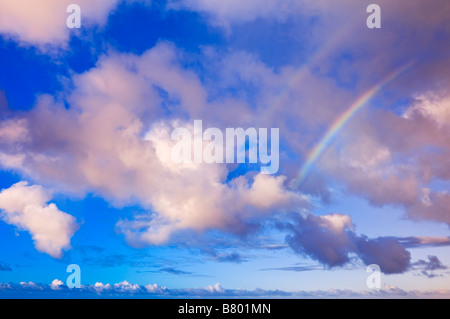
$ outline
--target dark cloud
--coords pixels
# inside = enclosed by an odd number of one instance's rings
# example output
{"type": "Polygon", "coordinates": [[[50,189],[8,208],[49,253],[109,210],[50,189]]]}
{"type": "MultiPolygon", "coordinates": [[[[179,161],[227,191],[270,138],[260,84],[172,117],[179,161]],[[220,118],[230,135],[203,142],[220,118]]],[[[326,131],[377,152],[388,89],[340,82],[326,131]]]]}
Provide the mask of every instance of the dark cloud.
{"type": "Polygon", "coordinates": [[[341,266],[349,262],[349,253],[355,249],[348,232],[345,224],[340,231],[331,231],[332,226],[328,221],[321,217],[309,214],[306,218],[296,217],[293,224],[288,224],[287,227],[293,234],[286,236],[286,241],[295,252],[306,255],[330,267],[341,266]]]}
{"type": "Polygon", "coordinates": [[[428,257],[428,261],[423,260],[421,259],[411,264],[411,267],[416,270],[420,270],[420,274],[425,276],[429,278],[433,278],[441,275],[436,274],[435,271],[438,270],[444,270],[448,269],[448,267],[442,264],[442,263],[437,256],[429,255],[428,257]]]}
{"type": "Polygon", "coordinates": [[[354,232],[350,217],[346,215],[336,214],[321,216],[317,216],[309,214],[305,218],[298,215],[293,216],[293,221],[289,223],[284,223],[280,227],[288,230],[292,233],[286,237],[286,241],[289,245],[296,253],[307,256],[318,261],[325,266],[330,268],[338,266],[342,266],[351,262],[351,256],[356,255],[367,265],[374,264],[378,264],[382,272],[386,274],[402,273],[408,270],[410,266],[410,254],[397,238],[389,237],[380,237],[373,239],[368,238],[363,235],[358,235],[354,232]]]}
{"type": "Polygon", "coordinates": [[[248,261],[246,259],[242,257],[242,255],[236,252],[220,253],[216,251],[218,250],[208,247],[201,250],[208,255],[209,255],[209,259],[219,262],[240,263],[248,261]]]}
{"type": "Polygon", "coordinates": [[[169,267],[165,268],[162,268],[158,271],[165,272],[176,275],[192,275],[192,272],[183,271],[181,270],[169,267]]]}
{"type": "Polygon", "coordinates": [[[408,270],[410,264],[411,254],[396,239],[389,237],[379,237],[375,239],[369,239],[365,236],[355,237],[355,238],[355,242],[357,249],[356,253],[366,265],[375,264],[379,265],[382,272],[387,274],[402,273],[408,270]]]}

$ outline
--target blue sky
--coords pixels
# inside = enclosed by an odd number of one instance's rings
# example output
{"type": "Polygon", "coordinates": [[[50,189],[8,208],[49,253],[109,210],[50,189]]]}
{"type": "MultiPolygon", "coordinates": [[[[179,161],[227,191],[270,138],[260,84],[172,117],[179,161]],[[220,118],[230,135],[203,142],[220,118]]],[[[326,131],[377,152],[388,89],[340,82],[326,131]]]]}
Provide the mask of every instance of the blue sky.
{"type": "Polygon", "coordinates": [[[447,21],[450,7],[440,1],[414,0],[402,5],[380,0],[382,29],[369,29],[366,24],[368,2],[346,0],[341,3],[285,0],[250,1],[150,0],[80,1],[82,28],[70,30],[66,25],[68,2],[41,1],[39,9],[31,13],[28,0],[0,4],[0,297],[47,298],[88,297],[228,297],[232,296],[306,298],[449,297],[449,165],[450,103],[448,57],[450,31],[447,21]],[[259,164],[177,164],[170,160],[171,131],[179,127],[192,127],[194,120],[202,120],[206,128],[280,128],[280,168],[275,175],[260,174],[259,164]],[[410,65],[365,100],[363,106],[344,122],[302,180],[299,173],[326,132],[365,93],[403,65],[410,65]],[[374,290],[366,286],[368,264],[380,265],[382,287],[374,290]],[[82,288],[66,288],[67,265],[80,265],[82,288]]]}

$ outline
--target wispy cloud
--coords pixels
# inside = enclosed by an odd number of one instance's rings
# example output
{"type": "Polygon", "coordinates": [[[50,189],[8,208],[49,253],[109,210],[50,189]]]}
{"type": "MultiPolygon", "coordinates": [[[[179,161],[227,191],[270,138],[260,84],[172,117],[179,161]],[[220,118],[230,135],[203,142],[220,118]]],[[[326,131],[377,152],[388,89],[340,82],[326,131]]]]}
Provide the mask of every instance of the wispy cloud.
{"type": "Polygon", "coordinates": [[[159,269],[151,270],[138,270],[135,272],[140,273],[167,273],[171,275],[179,276],[200,277],[215,277],[209,275],[201,274],[183,270],[171,267],[164,267],[159,269]]]}
{"type": "Polygon", "coordinates": [[[11,271],[12,269],[8,264],[1,262],[0,263],[0,271],[11,271]]]}
{"type": "Polygon", "coordinates": [[[416,270],[420,270],[420,274],[425,276],[429,278],[433,278],[438,276],[442,276],[442,274],[437,274],[436,271],[440,270],[444,270],[448,269],[448,267],[442,264],[442,263],[437,256],[433,256],[432,255],[428,256],[428,261],[420,259],[420,260],[411,264],[412,269],[416,270]]]}
{"type": "Polygon", "coordinates": [[[202,251],[204,253],[208,255],[208,259],[213,260],[219,262],[240,263],[248,261],[242,255],[236,252],[229,252],[221,253],[216,251],[218,250],[214,249],[205,247],[202,251]]]}
{"type": "Polygon", "coordinates": [[[192,275],[192,272],[183,271],[178,269],[172,268],[162,268],[158,270],[162,272],[166,272],[170,274],[179,275],[192,275]]]}
{"type": "Polygon", "coordinates": [[[424,237],[416,236],[418,237],[410,236],[412,237],[401,238],[397,238],[402,244],[403,245],[408,248],[423,247],[438,247],[449,246],[450,244],[450,237],[436,237],[430,236],[424,237]]]}
{"type": "Polygon", "coordinates": [[[307,271],[324,270],[324,266],[322,265],[307,265],[303,266],[291,266],[285,267],[271,268],[267,268],[261,269],[259,270],[266,271],[285,271],[302,272],[307,271]]]}

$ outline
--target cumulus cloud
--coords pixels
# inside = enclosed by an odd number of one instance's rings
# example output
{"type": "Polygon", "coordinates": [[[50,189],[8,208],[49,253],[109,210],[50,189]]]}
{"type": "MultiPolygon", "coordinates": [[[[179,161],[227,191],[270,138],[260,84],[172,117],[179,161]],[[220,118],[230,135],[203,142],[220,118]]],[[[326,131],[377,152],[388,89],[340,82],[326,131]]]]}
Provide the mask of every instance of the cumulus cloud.
{"type": "Polygon", "coordinates": [[[55,279],[51,282],[50,287],[53,290],[60,290],[61,288],[64,284],[61,280],[57,279],[55,279]]]}
{"type": "MultiPolygon", "coordinates": [[[[62,191],[82,196],[92,191],[119,207],[139,203],[146,211],[128,219],[120,219],[115,228],[134,246],[167,243],[176,231],[191,229],[198,231],[216,229],[243,235],[251,230],[249,220],[268,217],[277,211],[299,210],[309,206],[308,198],[288,189],[286,176],[271,176],[251,173],[226,180],[232,166],[213,164],[175,164],[170,160],[172,147],[171,132],[176,127],[191,127],[193,123],[183,117],[204,119],[205,125],[224,127],[233,123],[244,126],[253,124],[246,115],[233,122],[234,111],[238,109],[247,115],[261,110],[252,110],[245,101],[208,99],[209,89],[194,71],[181,67],[183,53],[169,43],[159,43],[156,47],[140,55],[110,53],[101,57],[95,68],[73,77],[74,88],[67,98],[71,108],[67,109],[60,102],[49,96],[40,96],[34,108],[26,113],[9,118],[0,125],[0,162],[4,168],[14,169],[32,179],[55,185],[62,191]],[[167,119],[161,103],[169,108],[172,116],[167,119]],[[213,111],[227,107],[224,117],[213,111]]],[[[323,171],[345,183],[350,191],[364,196],[377,205],[394,204],[406,206],[413,217],[414,207],[423,212],[430,202],[435,204],[429,216],[441,212],[435,209],[438,202],[445,213],[445,193],[428,192],[426,201],[415,167],[396,162],[397,152],[414,150],[413,144],[431,141],[428,137],[407,134],[414,141],[398,146],[396,139],[388,138],[373,125],[373,119],[362,116],[343,133],[340,148],[330,148],[318,164],[323,171]]],[[[365,262],[376,261],[386,273],[404,272],[409,265],[409,254],[397,241],[385,238],[371,239],[355,235],[349,216],[339,214],[320,216],[309,215],[305,218],[299,218],[286,228],[292,232],[286,239],[294,251],[308,255],[330,267],[345,265],[355,253],[365,262]],[[390,261],[374,256],[384,249],[397,257],[390,261]]],[[[314,127],[324,125],[345,108],[351,94],[339,92],[332,82],[322,80],[306,69],[300,75],[309,83],[292,95],[302,101],[277,104],[282,112],[274,124],[270,115],[262,120],[268,126],[279,126],[289,148],[301,154],[309,149],[305,146],[315,140],[314,127]],[[317,110],[317,104],[326,105],[327,95],[334,95],[340,106],[336,109],[328,106],[317,110]],[[285,123],[287,117],[298,118],[301,124],[293,127],[285,123]],[[299,141],[300,129],[311,132],[299,141]]],[[[217,63],[228,71],[241,56],[253,66],[242,71],[235,67],[239,79],[261,86],[261,108],[270,106],[262,101],[277,98],[269,95],[282,88],[282,83],[297,74],[290,66],[275,72],[251,55],[234,52],[217,63]]],[[[393,124],[400,139],[413,127],[408,121],[424,120],[423,112],[412,111],[403,116],[376,114],[388,124],[393,124]]],[[[290,176],[295,176],[298,165],[290,163],[282,168],[290,176]]],[[[234,86],[236,79],[230,74],[220,83],[234,86]]],[[[220,260],[240,260],[231,256],[214,256],[220,260]]],[[[440,128],[433,128],[428,135],[435,138],[440,128]]],[[[441,136],[438,143],[446,143],[441,136]]]]}
{"type": "Polygon", "coordinates": [[[366,265],[375,264],[379,265],[381,270],[382,271],[387,274],[400,273],[407,271],[410,266],[411,255],[409,251],[394,238],[379,237],[374,239],[368,239],[363,236],[356,238],[356,242],[357,248],[356,252],[361,259],[366,265]]]}
{"type": "Polygon", "coordinates": [[[219,293],[224,292],[224,288],[222,287],[220,283],[216,283],[216,284],[205,287],[205,289],[211,292],[212,293],[219,293]]]}
{"type": "Polygon", "coordinates": [[[149,284],[145,286],[145,288],[149,293],[156,294],[163,294],[167,291],[167,287],[164,286],[162,287],[157,284],[149,284]]]}
{"type": "Polygon", "coordinates": [[[141,290],[143,288],[137,284],[132,284],[125,280],[125,281],[118,283],[114,284],[113,288],[114,286],[115,291],[122,293],[135,293],[141,290]]]}
{"type": "Polygon", "coordinates": [[[12,134],[0,135],[0,144],[6,145],[0,152],[0,163],[7,168],[13,168],[30,177],[57,187],[62,191],[82,196],[89,192],[94,192],[119,207],[131,204],[138,204],[149,211],[135,216],[132,220],[122,219],[117,224],[117,230],[124,234],[129,243],[136,245],[160,244],[168,241],[174,232],[185,229],[200,231],[212,228],[239,234],[248,232],[247,220],[261,218],[269,215],[275,210],[295,209],[308,205],[307,198],[285,189],[285,177],[249,173],[226,181],[230,168],[221,164],[188,164],[177,165],[170,160],[171,149],[175,142],[170,139],[172,130],[177,127],[189,127],[193,122],[176,119],[162,120],[160,90],[164,90],[179,100],[173,107],[174,113],[189,112],[192,117],[209,118],[209,108],[206,91],[195,73],[182,69],[175,58],[177,52],[171,44],[161,43],[141,56],[113,54],[101,58],[97,67],[74,78],[75,89],[68,99],[72,106],[67,110],[50,96],[41,96],[34,108],[22,117],[15,118],[8,122],[8,131],[20,132],[20,139],[12,134]],[[1,158],[20,158],[12,163],[1,158]],[[10,145],[12,137],[16,143],[10,145]]]}
{"type": "Polygon", "coordinates": [[[336,266],[341,266],[349,261],[349,252],[354,250],[352,241],[347,231],[352,228],[350,217],[346,215],[335,214],[324,216],[317,216],[309,214],[305,218],[301,217],[296,218],[295,224],[288,225],[293,234],[287,236],[286,241],[295,252],[302,253],[307,255],[331,267],[336,266]]]}
{"type": "Polygon", "coordinates": [[[20,229],[30,232],[31,236],[38,251],[47,253],[55,258],[61,258],[63,250],[70,248],[70,240],[73,235],[78,229],[78,225],[74,217],[66,213],[59,210],[54,203],[47,204],[51,199],[48,192],[38,185],[29,186],[27,182],[20,182],[0,192],[0,216],[2,220],[9,224],[15,225],[20,229]]]}
{"type": "Polygon", "coordinates": [[[111,290],[113,287],[110,283],[104,284],[100,282],[96,282],[93,286],[92,288],[97,292],[99,293],[111,290]]]}

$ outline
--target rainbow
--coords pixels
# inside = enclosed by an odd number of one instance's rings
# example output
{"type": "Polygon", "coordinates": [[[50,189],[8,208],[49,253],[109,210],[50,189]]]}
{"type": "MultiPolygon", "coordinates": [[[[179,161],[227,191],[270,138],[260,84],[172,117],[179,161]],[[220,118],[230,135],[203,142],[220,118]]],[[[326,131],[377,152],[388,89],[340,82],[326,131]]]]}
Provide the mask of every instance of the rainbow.
{"type": "Polygon", "coordinates": [[[343,113],[336,119],[328,129],[322,138],[309,153],[304,164],[303,165],[296,180],[295,181],[294,186],[298,186],[305,178],[313,165],[321,155],[330,145],[334,138],[357,111],[367,104],[368,101],[388,83],[412,66],[413,62],[411,62],[394,71],[381,82],[364,93],[343,113]]]}

